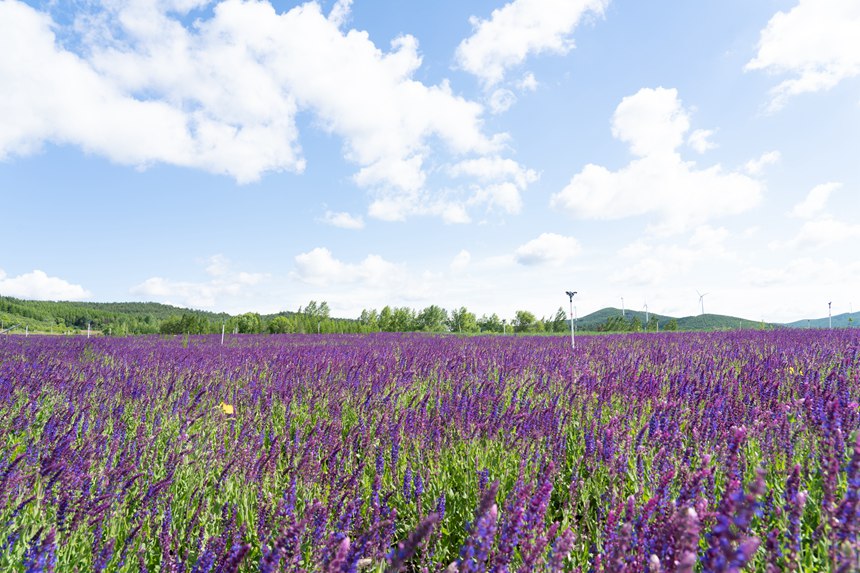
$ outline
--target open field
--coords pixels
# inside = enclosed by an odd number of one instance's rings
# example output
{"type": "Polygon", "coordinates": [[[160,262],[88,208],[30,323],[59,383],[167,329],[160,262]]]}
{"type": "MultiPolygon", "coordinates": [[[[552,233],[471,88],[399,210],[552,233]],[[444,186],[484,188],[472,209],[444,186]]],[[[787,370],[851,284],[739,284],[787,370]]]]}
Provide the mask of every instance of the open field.
{"type": "Polygon", "coordinates": [[[615,335],[578,338],[574,354],[568,338],[398,335],[236,336],[222,347],[217,336],[157,338],[0,337],[0,571],[369,571],[400,570],[519,571],[856,571],[860,565],[860,437],[860,331],[843,330],[615,335]]]}

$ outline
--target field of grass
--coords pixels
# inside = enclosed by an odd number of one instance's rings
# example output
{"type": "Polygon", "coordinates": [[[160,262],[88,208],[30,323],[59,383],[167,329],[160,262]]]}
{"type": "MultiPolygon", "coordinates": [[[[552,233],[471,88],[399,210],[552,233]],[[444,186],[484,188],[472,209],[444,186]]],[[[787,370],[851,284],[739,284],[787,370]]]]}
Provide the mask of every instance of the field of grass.
{"type": "Polygon", "coordinates": [[[611,335],[578,338],[575,354],[566,337],[472,337],[409,335],[233,336],[223,347],[218,336],[157,338],[0,337],[0,570],[7,571],[498,571],[857,571],[860,567],[860,332],[845,330],[611,335]]]}

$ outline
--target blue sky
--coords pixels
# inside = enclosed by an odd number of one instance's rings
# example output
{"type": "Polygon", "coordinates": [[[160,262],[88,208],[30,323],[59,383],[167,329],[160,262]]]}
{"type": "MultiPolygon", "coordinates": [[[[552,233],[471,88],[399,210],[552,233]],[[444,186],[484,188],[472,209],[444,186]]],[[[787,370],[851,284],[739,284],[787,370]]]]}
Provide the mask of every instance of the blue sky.
{"type": "Polygon", "coordinates": [[[699,2],[612,0],[245,2],[234,0],[79,0],[75,2],[0,0],[0,294],[27,298],[106,301],[150,300],[225,312],[293,310],[311,300],[327,300],[336,316],[357,316],[364,307],[442,305],[510,317],[520,308],[548,317],[568,301],[563,291],[575,289],[578,315],[612,305],[682,316],[698,313],[702,291],[706,311],[780,322],[824,315],[831,300],[834,314],[860,308],[860,167],[860,7],[855,0],[707,0],[699,2]]]}

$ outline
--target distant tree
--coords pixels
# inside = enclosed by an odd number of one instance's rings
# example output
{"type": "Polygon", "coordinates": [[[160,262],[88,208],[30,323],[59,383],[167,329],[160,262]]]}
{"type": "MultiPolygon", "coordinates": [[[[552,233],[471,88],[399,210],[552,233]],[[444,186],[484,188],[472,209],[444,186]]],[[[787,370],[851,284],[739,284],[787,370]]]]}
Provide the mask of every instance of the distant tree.
{"type": "Polygon", "coordinates": [[[410,307],[398,307],[394,309],[392,316],[393,322],[393,331],[398,332],[407,332],[416,330],[415,312],[410,307]]]}
{"type": "Polygon", "coordinates": [[[634,332],[638,332],[642,331],[642,321],[638,316],[634,315],[629,322],[629,330],[634,332]]]}
{"type": "Polygon", "coordinates": [[[464,307],[461,307],[452,311],[448,325],[452,332],[465,333],[470,333],[479,332],[480,330],[477,319],[474,313],[470,312],[464,307]]]}
{"type": "Polygon", "coordinates": [[[554,317],[550,323],[551,331],[556,332],[565,332],[568,328],[568,321],[566,313],[563,308],[564,307],[559,307],[554,317]]]}
{"type": "Polygon", "coordinates": [[[320,303],[318,303],[312,299],[304,309],[300,309],[300,313],[304,314],[311,318],[318,319],[327,319],[330,315],[330,311],[328,303],[324,301],[320,303]]]}
{"type": "Polygon", "coordinates": [[[657,331],[659,328],[659,323],[657,317],[651,316],[645,326],[645,331],[657,331]]]}
{"type": "Polygon", "coordinates": [[[676,319],[672,318],[664,325],[663,330],[668,331],[677,331],[678,329],[678,324],[676,319]]]}
{"type": "Polygon", "coordinates": [[[238,332],[243,334],[258,333],[262,332],[262,317],[257,313],[248,312],[238,316],[237,319],[237,324],[238,332]]]}
{"type": "Polygon", "coordinates": [[[598,326],[597,330],[603,332],[622,332],[630,330],[630,323],[625,320],[620,316],[613,316],[608,318],[605,322],[598,326]]]}
{"type": "Polygon", "coordinates": [[[436,305],[431,305],[422,310],[417,316],[415,321],[417,329],[426,332],[443,332],[447,330],[446,323],[448,320],[448,314],[446,310],[436,305]]]}
{"type": "Polygon", "coordinates": [[[289,333],[294,331],[294,324],[290,319],[282,315],[281,315],[275,317],[268,323],[267,328],[270,334],[280,334],[289,333]]]}
{"type": "Polygon", "coordinates": [[[480,332],[486,332],[501,333],[504,329],[503,323],[497,314],[494,313],[488,317],[487,315],[483,315],[477,322],[480,332]]]}
{"type": "Polygon", "coordinates": [[[537,325],[537,321],[535,315],[529,311],[519,310],[515,314],[515,318],[513,322],[514,332],[534,332],[537,325]]]}
{"type": "Polygon", "coordinates": [[[390,332],[395,331],[395,327],[393,313],[392,309],[387,305],[380,311],[379,316],[378,323],[380,330],[390,332]]]}
{"type": "Polygon", "coordinates": [[[376,310],[374,309],[369,310],[363,309],[359,318],[359,322],[362,326],[372,330],[379,328],[378,322],[379,316],[376,310]]]}

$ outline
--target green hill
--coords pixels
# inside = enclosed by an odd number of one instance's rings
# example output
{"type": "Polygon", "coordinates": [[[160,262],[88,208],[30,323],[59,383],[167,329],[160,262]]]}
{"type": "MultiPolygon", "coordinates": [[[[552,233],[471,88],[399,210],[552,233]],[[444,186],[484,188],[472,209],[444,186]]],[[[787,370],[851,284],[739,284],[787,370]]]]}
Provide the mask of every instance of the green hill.
{"type": "MultiPolygon", "coordinates": [[[[860,311],[853,313],[844,313],[832,316],[832,328],[854,328],[860,326],[860,311]]],[[[785,324],[784,326],[792,328],[827,328],[831,325],[828,317],[813,319],[805,319],[785,324]]]]}
{"type": "MultiPolygon", "coordinates": [[[[777,325],[730,316],[710,314],[682,317],[675,317],[659,314],[649,313],[648,319],[657,323],[651,326],[651,330],[664,330],[672,320],[676,321],[678,330],[693,331],[772,328],[777,325]]],[[[621,309],[608,307],[587,315],[577,320],[577,328],[586,331],[623,331],[625,325],[631,330],[633,319],[638,320],[640,327],[646,323],[644,311],[626,310],[623,319],[621,309]]]]}

